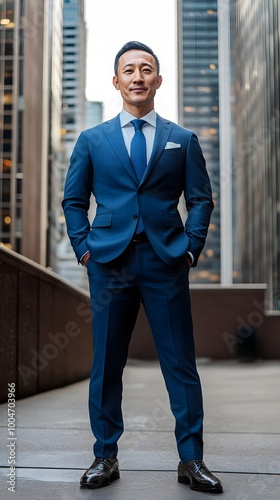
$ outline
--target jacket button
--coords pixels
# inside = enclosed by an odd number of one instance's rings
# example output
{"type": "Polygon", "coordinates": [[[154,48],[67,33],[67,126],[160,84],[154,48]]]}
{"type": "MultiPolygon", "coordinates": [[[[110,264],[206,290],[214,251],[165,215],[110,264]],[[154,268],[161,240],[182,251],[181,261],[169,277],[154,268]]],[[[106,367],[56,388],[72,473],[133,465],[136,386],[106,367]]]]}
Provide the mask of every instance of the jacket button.
{"type": "Polygon", "coordinates": [[[133,217],[134,219],[138,219],[138,215],[136,214],[134,214],[133,217]]]}

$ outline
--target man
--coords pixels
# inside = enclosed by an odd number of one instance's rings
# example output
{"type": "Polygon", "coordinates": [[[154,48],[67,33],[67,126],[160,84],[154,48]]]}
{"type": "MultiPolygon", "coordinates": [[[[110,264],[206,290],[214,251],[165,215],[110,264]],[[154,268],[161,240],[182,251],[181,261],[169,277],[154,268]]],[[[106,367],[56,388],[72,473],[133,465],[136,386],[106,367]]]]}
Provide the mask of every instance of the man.
{"type": "Polygon", "coordinates": [[[222,492],[222,484],[206,467],[202,460],[203,450],[202,428],[203,410],[200,380],[196,369],[188,279],[189,268],[196,265],[205,241],[213,207],[210,184],[199,142],[194,133],[158,116],[154,109],[154,97],[162,82],[158,58],[149,47],[139,42],[127,42],[116,55],[113,85],[121,93],[124,108],[116,118],[81,133],[74,149],[66,181],[63,204],[69,237],[78,261],[87,266],[91,296],[94,339],[94,357],[89,390],[89,411],[92,430],[96,440],[94,447],[95,461],[82,477],[80,483],[82,487],[96,488],[107,485],[119,478],[118,449],[117,442],[123,431],[123,422],[121,406],[122,392],[122,375],[127,359],[129,342],[141,301],[144,307],[150,324],[176,424],[175,433],[180,461],[178,468],[178,481],[200,491],[222,492]],[[185,227],[177,210],[178,202],[183,191],[185,197],[188,216],[185,227]],[[87,215],[91,193],[96,197],[97,209],[91,229],[87,215]]]}

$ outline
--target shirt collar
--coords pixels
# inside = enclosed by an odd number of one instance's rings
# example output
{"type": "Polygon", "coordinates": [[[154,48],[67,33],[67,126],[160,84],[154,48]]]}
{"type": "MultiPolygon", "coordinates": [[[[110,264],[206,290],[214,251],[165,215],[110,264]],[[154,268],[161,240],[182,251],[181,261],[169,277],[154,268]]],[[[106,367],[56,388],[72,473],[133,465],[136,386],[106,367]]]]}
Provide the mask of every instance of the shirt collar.
{"type": "MultiPolygon", "coordinates": [[[[127,110],[122,109],[120,113],[120,123],[122,128],[129,124],[132,120],[136,118],[136,117],[126,111],[127,110]]],[[[156,128],[156,113],[154,109],[141,118],[155,128],[156,128]]]]}

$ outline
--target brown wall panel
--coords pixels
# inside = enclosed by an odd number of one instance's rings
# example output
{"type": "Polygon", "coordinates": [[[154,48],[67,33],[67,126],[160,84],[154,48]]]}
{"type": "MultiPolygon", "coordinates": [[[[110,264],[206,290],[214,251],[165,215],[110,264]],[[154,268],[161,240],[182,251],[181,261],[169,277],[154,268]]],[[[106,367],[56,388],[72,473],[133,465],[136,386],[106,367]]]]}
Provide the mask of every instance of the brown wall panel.
{"type": "Polygon", "coordinates": [[[4,262],[0,261],[0,336],[1,340],[0,345],[0,394],[4,394],[7,398],[7,393],[8,383],[16,383],[17,350],[16,347],[17,325],[17,310],[18,296],[17,292],[18,286],[18,273],[17,269],[4,262]]]}
{"type": "MultiPolygon", "coordinates": [[[[238,349],[255,330],[257,334],[257,347],[260,357],[264,359],[280,359],[280,315],[276,312],[272,315],[267,315],[266,308],[267,303],[265,285],[235,285],[227,288],[217,285],[212,286],[191,286],[191,299],[196,350],[197,357],[205,357],[215,359],[233,359],[237,357],[238,349]],[[237,339],[236,332],[241,332],[241,338],[237,339]]],[[[150,328],[144,311],[141,307],[131,342],[129,352],[130,357],[135,358],[155,359],[157,357],[150,328]]]]}
{"type": "Polygon", "coordinates": [[[28,396],[37,392],[38,388],[38,372],[40,365],[40,360],[38,357],[38,318],[39,312],[38,289],[38,279],[27,272],[20,271],[19,275],[18,302],[18,339],[17,343],[18,349],[18,394],[22,397],[28,396]]]}
{"type": "Polygon", "coordinates": [[[55,301],[54,296],[55,290],[55,286],[49,282],[40,281],[39,299],[40,297],[39,306],[40,309],[39,314],[39,327],[40,333],[38,349],[41,359],[41,368],[38,374],[39,379],[38,384],[39,391],[47,390],[53,387],[54,381],[58,376],[55,365],[51,360],[53,354],[52,350],[47,348],[48,343],[53,343],[48,336],[49,333],[54,331],[55,327],[55,318],[54,313],[55,301]]]}
{"type": "Polygon", "coordinates": [[[129,348],[129,357],[137,359],[147,359],[152,360],[157,358],[157,355],[153,339],[151,330],[146,316],[143,305],[141,304],[139,312],[135,326],[132,336],[129,348]]]}
{"type": "Polygon", "coordinates": [[[21,398],[83,379],[89,377],[92,360],[92,343],[91,316],[89,294],[81,289],[72,286],[54,273],[26,258],[4,248],[0,246],[1,282],[0,293],[1,305],[0,330],[1,375],[0,402],[7,400],[7,383],[12,374],[17,374],[17,396],[21,398]]]}

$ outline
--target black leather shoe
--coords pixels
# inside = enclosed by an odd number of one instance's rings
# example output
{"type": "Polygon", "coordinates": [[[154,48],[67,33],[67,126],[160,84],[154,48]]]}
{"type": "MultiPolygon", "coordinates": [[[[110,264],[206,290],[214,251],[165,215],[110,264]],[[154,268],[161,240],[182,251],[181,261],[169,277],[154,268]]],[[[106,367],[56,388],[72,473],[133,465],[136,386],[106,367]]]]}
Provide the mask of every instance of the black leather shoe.
{"type": "Polygon", "coordinates": [[[204,492],[221,493],[223,489],[222,485],[219,479],[212,474],[208,469],[202,460],[192,460],[184,463],[180,462],[178,468],[178,482],[186,484],[189,484],[191,489],[198,491],[204,492]]]}
{"type": "Polygon", "coordinates": [[[104,486],[108,486],[113,481],[120,478],[119,468],[119,464],[117,459],[105,458],[96,458],[91,466],[83,475],[80,480],[81,487],[91,488],[92,489],[99,488],[104,486]]]}

